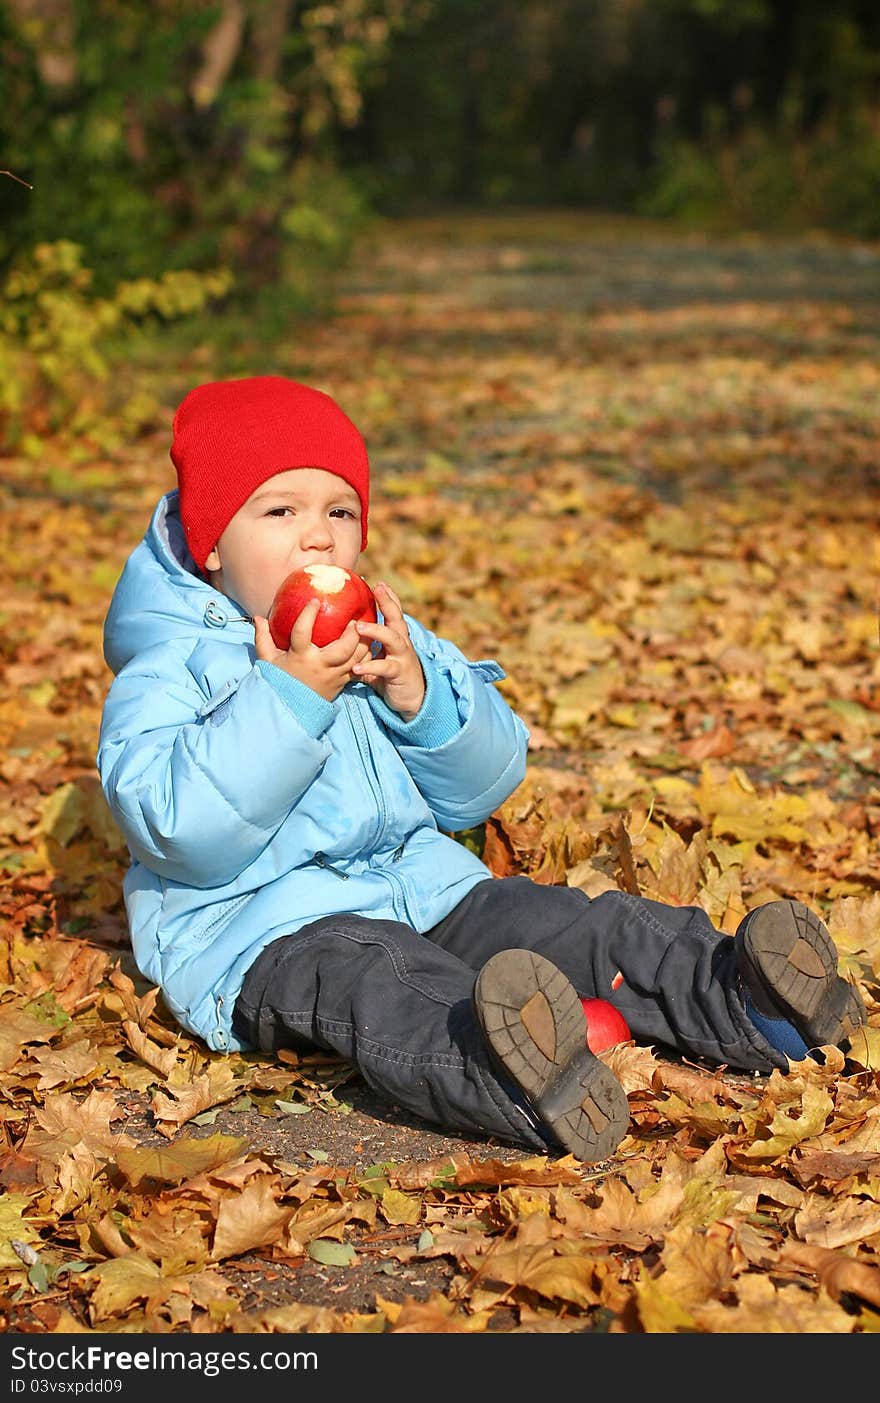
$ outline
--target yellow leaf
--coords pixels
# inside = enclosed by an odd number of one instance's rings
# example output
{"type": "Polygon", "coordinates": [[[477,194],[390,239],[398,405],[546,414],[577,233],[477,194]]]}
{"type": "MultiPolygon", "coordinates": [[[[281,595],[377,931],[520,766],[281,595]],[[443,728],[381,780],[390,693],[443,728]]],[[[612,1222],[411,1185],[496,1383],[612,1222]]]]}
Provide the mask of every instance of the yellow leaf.
{"type": "Polygon", "coordinates": [[[191,1136],[182,1137],[167,1147],[139,1147],[119,1150],[116,1161],[118,1167],[135,1189],[145,1180],[153,1180],[159,1183],[176,1184],[239,1158],[247,1153],[249,1143],[247,1139],[218,1134],[202,1138],[191,1136]]]}
{"type": "Polygon", "coordinates": [[[75,783],[66,783],[51,793],[42,806],[39,828],[42,833],[51,838],[62,847],[67,846],[82,827],[85,816],[85,803],[83,795],[75,783]]]}
{"type": "Polygon", "coordinates": [[[387,1222],[392,1225],[407,1224],[415,1224],[420,1221],[422,1209],[421,1200],[390,1187],[382,1193],[380,1207],[380,1211],[387,1222]]]}
{"type": "Polygon", "coordinates": [[[559,1300],[584,1308],[597,1304],[601,1298],[596,1277],[596,1262],[579,1243],[558,1244],[574,1247],[574,1251],[561,1253],[552,1243],[547,1243],[516,1245],[482,1254],[479,1258],[465,1258],[468,1266],[480,1272],[482,1282],[499,1281],[506,1285],[534,1291],[548,1299],[559,1300]]]}
{"type": "Polygon", "coordinates": [[[667,1234],[660,1257],[663,1274],[655,1280],[642,1278],[637,1285],[640,1313],[646,1329],[653,1329],[647,1323],[642,1303],[642,1288],[657,1286],[666,1302],[675,1301],[685,1313],[701,1302],[717,1300],[730,1295],[735,1277],[738,1255],[732,1250],[731,1231],[727,1225],[710,1224],[705,1231],[695,1231],[692,1224],[678,1223],[667,1234]]]}
{"type": "Polygon", "coordinates": [[[149,1300],[162,1295],[161,1286],[162,1272],[160,1266],[139,1253],[131,1253],[101,1264],[81,1276],[80,1283],[91,1292],[91,1308],[93,1321],[98,1321],[114,1316],[125,1315],[136,1302],[149,1300]]]}
{"type": "Polygon", "coordinates": [[[820,1289],[816,1295],[810,1295],[799,1286],[777,1287],[770,1275],[749,1274],[739,1277],[737,1284],[737,1305],[708,1302],[693,1309],[699,1328],[710,1333],[764,1334],[853,1333],[856,1319],[832,1301],[825,1290],[820,1289]]]}
{"type": "Polygon", "coordinates": [[[777,1159],[789,1153],[795,1146],[812,1137],[821,1134],[833,1109],[833,1100],[826,1090],[809,1082],[804,1085],[799,1115],[791,1116],[792,1106],[784,1106],[777,1109],[768,1128],[771,1134],[764,1138],[757,1138],[757,1117],[752,1131],[748,1131],[751,1118],[748,1113],[743,1117],[751,1143],[741,1146],[737,1152],[745,1159],[760,1161],[777,1159]]]}
{"type": "Polygon", "coordinates": [[[651,1334],[695,1333],[698,1329],[695,1321],[678,1293],[679,1277],[672,1277],[668,1282],[664,1276],[657,1280],[646,1276],[638,1280],[635,1287],[635,1296],[640,1320],[645,1332],[651,1334]]]}
{"type": "Polygon", "coordinates": [[[26,1194],[12,1193],[4,1193],[0,1198],[0,1268],[23,1268],[23,1262],[11,1245],[12,1240],[32,1245],[40,1242],[39,1233],[21,1216],[30,1203],[30,1199],[26,1194]]]}
{"type": "Polygon", "coordinates": [[[276,1178],[261,1174],[244,1187],[239,1193],[226,1195],[220,1201],[211,1256],[216,1261],[242,1253],[277,1240],[294,1213],[292,1207],[278,1204],[275,1198],[278,1182],[276,1178]]]}
{"type": "Polygon", "coordinates": [[[26,1054],[28,1043],[48,1043],[60,1033],[60,1029],[19,1009],[4,1004],[0,1024],[0,1071],[10,1070],[26,1054]]]}
{"type": "Polygon", "coordinates": [[[554,693],[552,723],[554,727],[578,731],[584,728],[587,722],[601,711],[610,693],[620,680],[619,669],[615,666],[594,668],[554,693]]]}
{"type": "Polygon", "coordinates": [[[168,1094],[157,1092],[151,1103],[151,1108],[156,1116],[159,1131],[171,1139],[178,1128],[205,1110],[229,1100],[240,1093],[243,1084],[235,1075],[230,1065],[224,1061],[210,1064],[207,1072],[180,1086],[174,1086],[168,1083],[168,1094]]]}

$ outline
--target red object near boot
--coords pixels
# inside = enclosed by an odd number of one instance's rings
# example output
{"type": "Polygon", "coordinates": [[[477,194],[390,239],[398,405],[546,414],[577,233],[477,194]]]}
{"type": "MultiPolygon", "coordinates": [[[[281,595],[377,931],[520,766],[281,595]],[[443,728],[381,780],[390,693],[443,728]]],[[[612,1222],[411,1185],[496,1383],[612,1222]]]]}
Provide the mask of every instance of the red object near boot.
{"type": "Polygon", "coordinates": [[[606,1000],[599,998],[585,998],[581,1000],[587,1022],[587,1045],[594,1054],[606,1048],[631,1039],[632,1035],[624,1017],[616,1007],[606,1000]]]}

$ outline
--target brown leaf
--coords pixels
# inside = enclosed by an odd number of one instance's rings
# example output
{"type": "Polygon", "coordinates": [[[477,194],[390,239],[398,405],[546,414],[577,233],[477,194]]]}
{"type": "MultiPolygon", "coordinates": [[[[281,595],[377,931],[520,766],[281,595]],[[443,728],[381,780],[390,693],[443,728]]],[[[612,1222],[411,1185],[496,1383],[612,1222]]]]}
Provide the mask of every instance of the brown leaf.
{"type": "Polygon", "coordinates": [[[389,1181],[395,1183],[403,1190],[411,1190],[425,1188],[435,1180],[447,1178],[459,1169],[464,1168],[470,1163],[470,1158],[465,1152],[455,1152],[451,1154],[427,1161],[413,1161],[390,1166],[387,1171],[389,1181]]]}
{"type": "Polygon", "coordinates": [[[179,1127],[209,1108],[229,1100],[241,1093],[242,1085],[227,1062],[212,1062],[205,1074],[194,1077],[189,1081],[177,1086],[168,1083],[166,1092],[156,1092],[150,1106],[156,1117],[159,1131],[171,1139],[179,1127]]]}
{"type": "Polygon", "coordinates": [[[377,1295],[376,1304],[390,1322],[390,1333],[480,1333],[486,1330],[489,1319],[489,1312],[466,1313],[454,1302],[434,1291],[427,1301],[406,1300],[402,1303],[392,1302],[377,1295]]]}
{"type": "Polygon", "coordinates": [[[40,1075],[37,1084],[39,1090],[46,1090],[62,1085],[70,1085],[88,1078],[101,1064],[100,1054],[85,1038],[74,1043],[69,1043],[56,1049],[33,1053],[29,1060],[39,1068],[40,1075]]]}
{"type": "Polygon", "coordinates": [[[110,974],[110,982],[120,997],[126,1017],[142,1028],[146,1028],[148,1021],[152,1017],[159,994],[159,987],[150,987],[142,997],[137,996],[132,979],[117,965],[110,974]]]}
{"type": "Polygon", "coordinates": [[[126,1018],[122,1023],[122,1029],[128,1044],[137,1057],[147,1066],[158,1072],[164,1079],[169,1077],[177,1062],[178,1051],[176,1047],[163,1049],[149,1037],[137,1023],[126,1018]]]}
{"type": "Polygon", "coordinates": [[[46,1022],[8,1004],[3,1004],[0,1022],[0,1071],[6,1071],[14,1067],[26,1053],[28,1044],[37,1043],[48,1043],[59,1034],[60,1030],[46,1022]]]}
{"type": "Polygon", "coordinates": [[[868,1202],[858,1198],[848,1197],[831,1201],[817,1195],[808,1197],[793,1221],[798,1237],[810,1244],[830,1249],[863,1241],[880,1233],[880,1204],[868,1202]]]}
{"type": "Polygon", "coordinates": [[[805,1270],[815,1277],[835,1301],[848,1294],[856,1295],[880,1310],[880,1267],[875,1263],[866,1263],[827,1248],[800,1243],[789,1240],[782,1244],[778,1253],[778,1261],[792,1264],[805,1270]]]}
{"type": "Polygon", "coordinates": [[[116,1158],[117,1168],[136,1189],[146,1180],[167,1184],[177,1184],[238,1159],[246,1154],[249,1142],[244,1138],[214,1134],[207,1137],[182,1136],[172,1145],[157,1148],[144,1146],[120,1149],[116,1158]]]}
{"type": "Polygon", "coordinates": [[[678,749],[689,759],[698,763],[710,758],[722,758],[734,752],[737,746],[737,738],[725,724],[722,722],[717,724],[710,730],[692,739],[681,743],[678,749]]]}
{"type": "Polygon", "coordinates": [[[70,1093],[53,1093],[47,1097],[44,1105],[34,1109],[34,1119],[21,1146],[21,1152],[39,1160],[44,1181],[51,1182],[63,1153],[82,1145],[102,1163],[114,1160],[120,1150],[136,1143],[125,1132],[113,1129],[112,1122],[123,1117],[124,1113],[112,1092],[92,1090],[84,1100],[77,1100],[70,1093]]]}
{"type": "Polygon", "coordinates": [[[580,1182],[580,1175],[577,1169],[566,1164],[566,1158],[572,1166],[578,1163],[569,1156],[553,1161],[537,1155],[528,1159],[507,1163],[495,1160],[471,1161],[457,1168],[453,1182],[459,1187],[482,1185],[499,1186],[503,1184],[571,1184],[580,1182]]]}
{"type": "Polygon", "coordinates": [[[595,1261],[584,1245],[571,1242],[557,1244],[545,1243],[516,1243],[498,1248],[478,1258],[465,1258],[466,1264],[479,1273],[481,1284],[496,1281],[508,1287],[532,1291],[550,1300],[562,1301],[583,1309],[598,1304],[601,1298],[600,1285],[595,1261]]]}
{"type": "Polygon", "coordinates": [[[211,1254],[212,1260],[217,1261],[246,1252],[278,1240],[293,1214],[293,1208],[278,1203],[276,1199],[278,1184],[272,1176],[261,1175],[242,1189],[239,1193],[225,1195],[220,1201],[211,1254]]]}

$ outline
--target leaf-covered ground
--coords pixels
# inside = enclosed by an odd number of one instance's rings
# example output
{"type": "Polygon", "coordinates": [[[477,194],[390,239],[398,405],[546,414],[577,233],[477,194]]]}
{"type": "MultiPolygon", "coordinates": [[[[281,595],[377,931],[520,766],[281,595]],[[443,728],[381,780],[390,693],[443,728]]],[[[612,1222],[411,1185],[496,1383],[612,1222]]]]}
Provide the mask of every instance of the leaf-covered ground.
{"type": "Polygon", "coordinates": [[[880,358],[880,249],[825,240],[713,242],[640,224],[539,215],[410,223],[381,230],[347,279],[336,319],[296,324],[278,346],[202,344],[158,358],[142,348],[116,371],[115,403],[155,395],[154,430],[136,441],[60,443],[47,436],[42,456],[4,460],[0,849],[0,1329],[43,1332],[874,1332],[880,1325],[880,710],[876,581],[880,358]],[[527,781],[472,841],[497,874],[519,872],[597,892],[615,884],[671,903],[700,903],[727,933],[755,903],[785,895],[823,911],[870,1014],[847,1059],[830,1049],[765,1080],[689,1063],[665,1049],[622,1045],[607,1054],[630,1094],[631,1130],[612,1160],[598,1167],[458,1138],[380,1105],[344,1063],[215,1056],[177,1030],[130,962],[119,892],[125,856],[97,784],[93,759],[106,674],[100,635],[109,592],[159,493],[174,484],[167,443],[173,406],[196,380],[271,369],[328,387],[365,431],[375,471],[366,577],[389,580],[411,611],[476,657],[497,656],[509,674],[501,687],[533,733],[527,781]]]}

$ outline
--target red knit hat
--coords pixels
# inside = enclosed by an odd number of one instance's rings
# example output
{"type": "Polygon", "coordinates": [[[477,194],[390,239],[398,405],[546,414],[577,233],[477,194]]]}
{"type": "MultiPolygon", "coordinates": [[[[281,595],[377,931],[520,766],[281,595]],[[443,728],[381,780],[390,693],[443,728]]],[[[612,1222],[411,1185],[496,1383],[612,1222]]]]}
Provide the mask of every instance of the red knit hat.
{"type": "Polygon", "coordinates": [[[370,463],[361,433],[328,394],[277,375],[206,383],[191,390],[179,405],[173,421],[173,439],[170,455],[178,474],[180,514],[190,551],[200,570],[231,519],[258,486],[275,474],[294,468],[319,467],[340,476],[357,492],[362,508],[362,548],[366,546],[370,463]]]}

